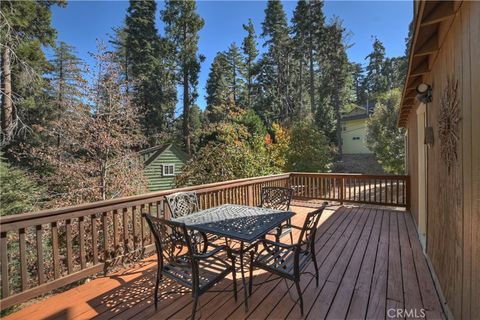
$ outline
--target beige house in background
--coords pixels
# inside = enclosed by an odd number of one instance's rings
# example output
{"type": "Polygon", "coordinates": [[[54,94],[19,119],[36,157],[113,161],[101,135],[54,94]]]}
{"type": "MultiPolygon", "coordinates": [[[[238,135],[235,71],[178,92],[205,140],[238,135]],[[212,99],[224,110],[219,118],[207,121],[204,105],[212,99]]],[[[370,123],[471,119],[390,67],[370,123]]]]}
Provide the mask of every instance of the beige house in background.
{"type": "Polygon", "coordinates": [[[342,154],[371,154],[372,152],[368,149],[366,144],[367,126],[367,121],[369,117],[368,113],[366,108],[357,106],[351,111],[342,115],[342,131],[341,135],[342,141],[342,154]]]}

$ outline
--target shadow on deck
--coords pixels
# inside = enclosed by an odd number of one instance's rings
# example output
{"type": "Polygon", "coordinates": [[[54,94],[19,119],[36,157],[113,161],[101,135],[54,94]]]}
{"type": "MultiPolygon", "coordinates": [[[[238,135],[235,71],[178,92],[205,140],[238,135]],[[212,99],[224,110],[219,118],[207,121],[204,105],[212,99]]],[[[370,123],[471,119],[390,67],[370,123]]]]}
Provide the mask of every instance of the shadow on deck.
{"type": "MultiPolygon", "coordinates": [[[[317,234],[316,246],[320,275],[319,287],[315,286],[315,280],[307,274],[302,276],[301,285],[303,292],[306,318],[313,319],[331,318],[372,319],[399,318],[407,312],[414,312],[415,316],[435,319],[445,317],[415,230],[413,221],[409,212],[363,206],[333,207],[326,209],[317,234]]],[[[155,311],[152,298],[156,271],[155,257],[150,257],[133,267],[106,277],[102,277],[29,306],[11,315],[5,319],[165,319],[169,318],[184,319],[190,317],[192,300],[190,292],[173,295],[164,295],[159,302],[159,310],[155,311]]],[[[249,313],[245,312],[243,305],[243,292],[239,291],[239,298],[236,303],[230,291],[222,292],[208,292],[201,296],[197,313],[201,318],[222,319],[256,319],[301,318],[299,308],[294,304],[297,297],[291,282],[275,280],[255,287],[252,295],[249,299],[249,313]]],[[[292,222],[301,226],[305,213],[318,205],[313,202],[295,202],[293,209],[297,214],[292,222]]],[[[180,286],[168,280],[164,280],[160,290],[183,290],[180,286]]],[[[216,286],[217,290],[229,290],[232,286],[232,280],[227,278],[216,286]]],[[[258,283],[273,277],[266,273],[256,273],[253,281],[258,283]]],[[[306,268],[313,272],[313,263],[306,268]]]]}

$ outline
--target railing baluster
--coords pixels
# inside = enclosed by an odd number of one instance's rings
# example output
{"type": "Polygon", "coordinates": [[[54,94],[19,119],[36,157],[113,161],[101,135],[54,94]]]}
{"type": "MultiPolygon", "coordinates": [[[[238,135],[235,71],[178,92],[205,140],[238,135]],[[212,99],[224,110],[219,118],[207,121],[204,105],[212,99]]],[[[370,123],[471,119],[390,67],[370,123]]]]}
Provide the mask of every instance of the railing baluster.
{"type": "Polygon", "coordinates": [[[1,265],[2,293],[2,298],[5,298],[9,296],[9,278],[8,257],[7,234],[7,232],[1,232],[0,235],[0,247],[1,265]]]}
{"type": "Polygon", "coordinates": [[[58,227],[57,222],[52,222],[51,225],[51,230],[52,252],[52,259],[54,274],[54,279],[58,279],[60,276],[60,269],[59,248],[58,227]]]}
{"type": "Polygon", "coordinates": [[[394,195],[393,188],[393,180],[390,180],[390,184],[391,190],[390,188],[391,196],[391,202],[389,202],[393,204],[394,203],[393,196],[394,195]]]}
{"type": "Polygon", "coordinates": [[[133,226],[132,230],[133,236],[132,235],[133,243],[133,250],[135,251],[137,248],[138,236],[138,232],[137,227],[138,229],[137,223],[136,206],[134,206],[131,208],[132,216],[132,226],[133,226]]]}
{"type": "Polygon", "coordinates": [[[369,181],[368,179],[364,179],[364,202],[368,202],[367,197],[368,199],[369,191],[369,181]]]}
{"type": "Polygon", "coordinates": [[[128,225],[128,208],[123,208],[123,213],[122,211],[123,219],[122,223],[123,225],[123,237],[124,253],[130,252],[129,251],[129,246],[128,225]]]}
{"type": "Polygon", "coordinates": [[[119,248],[119,223],[118,210],[114,209],[112,215],[113,213],[113,250],[116,254],[119,248]]]}
{"type": "Polygon", "coordinates": [[[93,259],[93,265],[99,264],[98,263],[98,238],[97,219],[96,214],[93,214],[89,217],[91,217],[91,225],[92,239],[93,259]]]}
{"type": "Polygon", "coordinates": [[[400,204],[399,197],[399,179],[397,179],[396,182],[396,204],[400,204]]]}
{"type": "Polygon", "coordinates": [[[42,285],[45,281],[44,263],[43,244],[43,234],[42,225],[37,225],[36,228],[36,241],[37,261],[38,283],[42,285]]]}
{"type": "Polygon", "coordinates": [[[141,243],[143,249],[145,246],[145,224],[144,226],[145,221],[141,214],[144,212],[144,204],[141,204],[140,209],[139,217],[140,221],[140,225],[141,243]]]}
{"type": "Polygon", "coordinates": [[[19,231],[19,239],[20,267],[21,289],[22,291],[27,290],[28,283],[27,272],[26,248],[26,237],[25,232],[26,232],[25,228],[21,228],[19,231]]]}
{"type": "Polygon", "coordinates": [[[84,221],[84,217],[79,217],[79,246],[80,252],[79,250],[81,269],[83,270],[86,266],[86,262],[85,243],[85,234],[84,221]]]}
{"type": "Polygon", "coordinates": [[[73,271],[73,251],[72,234],[72,230],[71,219],[67,219],[66,222],[66,242],[67,262],[67,271],[70,275],[73,271]]]}
{"type": "Polygon", "coordinates": [[[104,258],[104,262],[106,262],[109,258],[108,238],[108,212],[103,212],[102,217],[103,237],[104,258]]]}

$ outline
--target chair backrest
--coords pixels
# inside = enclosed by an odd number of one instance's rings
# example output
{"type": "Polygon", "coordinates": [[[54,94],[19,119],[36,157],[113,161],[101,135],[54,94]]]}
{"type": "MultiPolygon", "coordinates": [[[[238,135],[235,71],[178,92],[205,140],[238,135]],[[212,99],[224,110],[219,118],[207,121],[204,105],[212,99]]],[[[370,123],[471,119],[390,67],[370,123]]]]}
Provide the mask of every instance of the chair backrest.
{"type": "Polygon", "coordinates": [[[159,267],[162,269],[165,263],[168,264],[183,268],[191,268],[193,259],[194,247],[191,242],[191,238],[185,224],[161,218],[155,217],[149,214],[143,213],[142,215],[146,220],[154,237],[156,248],[159,267]]]}
{"type": "Polygon", "coordinates": [[[176,193],[166,196],[166,198],[172,217],[175,218],[191,214],[195,212],[199,211],[199,207],[198,200],[196,192],[180,192],[176,193]]]}
{"type": "Polygon", "coordinates": [[[298,248],[303,252],[309,252],[311,247],[312,247],[315,240],[318,224],[322,214],[328,203],[324,202],[321,207],[315,210],[308,213],[306,217],[301,231],[298,240],[298,248]]]}
{"type": "Polygon", "coordinates": [[[281,187],[262,187],[261,192],[261,207],[273,209],[282,210],[288,211],[290,207],[290,203],[292,198],[293,193],[293,189],[289,188],[281,187]]]}

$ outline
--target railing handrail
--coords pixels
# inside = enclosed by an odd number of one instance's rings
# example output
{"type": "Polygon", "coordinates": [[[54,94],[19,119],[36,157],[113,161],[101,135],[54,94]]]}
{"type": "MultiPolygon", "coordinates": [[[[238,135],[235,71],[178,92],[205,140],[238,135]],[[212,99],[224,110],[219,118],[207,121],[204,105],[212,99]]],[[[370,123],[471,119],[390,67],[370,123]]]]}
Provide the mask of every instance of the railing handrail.
{"type": "Polygon", "coordinates": [[[0,218],[0,226],[20,221],[24,221],[32,219],[36,219],[61,215],[68,213],[89,210],[89,211],[94,210],[98,212],[107,211],[111,209],[102,210],[102,208],[107,207],[121,205],[126,203],[131,204],[135,202],[140,202],[146,200],[150,200],[163,197],[172,193],[196,190],[200,190],[203,192],[207,192],[216,190],[223,186],[227,185],[230,187],[237,187],[252,184],[259,182],[265,182],[290,177],[290,173],[282,173],[273,175],[239,179],[213,183],[177,188],[131,196],[99,201],[60,208],[43,210],[39,211],[17,214],[0,218]]]}
{"type": "Polygon", "coordinates": [[[398,175],[394,174],[390,175],[384,174],[386,175],[376,175],[357,173],[324,173],[304,172],[288,172],[291,174],[289,175],[307,176],[318,176],[339,177],[361,177],[367,179],[407,179],[409,175],[398,175]]]}

